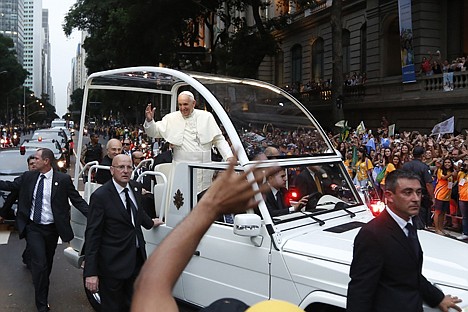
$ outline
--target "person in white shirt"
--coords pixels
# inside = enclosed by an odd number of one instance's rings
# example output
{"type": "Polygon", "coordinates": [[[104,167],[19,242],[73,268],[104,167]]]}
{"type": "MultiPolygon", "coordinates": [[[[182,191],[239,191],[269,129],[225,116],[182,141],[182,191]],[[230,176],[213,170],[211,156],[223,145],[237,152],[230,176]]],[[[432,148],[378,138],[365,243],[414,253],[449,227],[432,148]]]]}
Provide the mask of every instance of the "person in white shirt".
{"type": "MultiPolygon", "coordinates": [[[[196,162],[198,163],[211,161],[211,148],[215,146],[225,161],[230,160],[233,156],[232,150],[223,135],[212,114],[203,110],[195,109],[196,102],[192,93],[188,91],[182,91],[178,97],[178,104],[179,110],[171,113],[164,116],[161,121],[154,122],[154,110],[149,103],[146,108],[145,113],[146,120],[143,126],[148,136],[155,138],[163,138],[172,145],[173,157],[173,162],[196,162]]],[[[206,189],[211,183],[211,176],[204,176],[206,172],[202,175],[198,174],[199,190],[206,189]]]]}

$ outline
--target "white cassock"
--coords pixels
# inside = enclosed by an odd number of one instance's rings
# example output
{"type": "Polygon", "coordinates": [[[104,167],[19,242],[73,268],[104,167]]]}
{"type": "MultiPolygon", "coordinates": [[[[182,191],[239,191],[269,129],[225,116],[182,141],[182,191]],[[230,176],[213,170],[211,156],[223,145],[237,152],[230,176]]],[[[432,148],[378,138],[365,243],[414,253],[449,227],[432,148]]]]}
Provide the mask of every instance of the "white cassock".
{"type": "MultiPolygon", "coordinates": [[[[149,122],[145,121],[144,128],[148,136],[155,138],[163,138],[168,142],[172,144],[173,158],[173,162],[211,162],[211,149],[214,145],[221,154],[224,160],[234,156],[229,145],[225,139],[212,114],[202,110],[195,109],[190,116],[185,117],[178,111],[165,115],[161,121],[155,122],[153,120],[149,122]]],[[[208,188],[211,183],[212,170],[198,170],[198,192],[208,188]]]]}

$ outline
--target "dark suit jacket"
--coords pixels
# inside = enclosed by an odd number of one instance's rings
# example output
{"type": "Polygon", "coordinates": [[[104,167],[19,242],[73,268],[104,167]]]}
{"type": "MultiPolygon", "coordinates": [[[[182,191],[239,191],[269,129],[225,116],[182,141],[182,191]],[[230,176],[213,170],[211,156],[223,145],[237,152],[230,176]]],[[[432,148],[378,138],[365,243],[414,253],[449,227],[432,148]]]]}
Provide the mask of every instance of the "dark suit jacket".
{"type": "MultiPolygon", "coordinates": [[[[270,191],[266,192],[265,199],[265,203],[271,216],[273,217],[282,215],[289,214],[289,207],[290,206],[285,203],[284,202],[284,207],[287,207],[281,209],[278,205],[277,201],[271,190],[270,191]]],[[[283,194],[283,198],[284,200],[285,190],[280,190],[283,194]]]]}
{"type": "Polygon", "coordinates": [[[93,193],[90,200],[90,209],[85,236],[85,257],[86,261],[84,271],[84,277],[95,276],[99,276],[112,277],[118,279],[125,279],[130,277],[134,271],[137,262],[135,245],[137,237],[143,259],[146,259],[145,243],[141,227],[142,226],[148,229],[152,228],[153,224],[152,220],[141,207],[141,185],[133,181],[129,181],[129,187],[131,188],[137,202],[137,215],[135,219],[135,226],[132,224],[125,207],[114,185],[112,180],[107,182],[93,193]]]}
{"type": "MultiPolygon", "coordinates": [[[[102,169],[98,169],[96,172],[95,176],[94,178],[97,183],[102,184],[103,184],[112,179],[112,174],[111,176],[110,170],[102,169]]],[[[111,166],[112,164],[112,159],[109,158],[107,154],[102,160],[100,164],[100,165],[107,166],[111,166]]]]}
{"type": "MultiPolygon", "coordinates": [[[[56,228],[59,235],[64,242],[68,242],[72,240],[74,236],[70,223],[70,208],[69,199],[75,207],[79,210],[86,216],[88,212],[88,205],[79,194],[75,188],[69,175],[54,170],[53,175],[51,195],[51,206],[56,228]]],[[[21,238],[23,238],[26,225],[31,222],[30,217],[34,189],[40,173],[36,171],[30,171],[24,173],[13,181],[0,181],[0,189],[11,191],[19,191],[17,216],[16,219],[19,233],[21,238]]]]}
{"type": "Polygon", "coordinates": [[[412,249],[408,239],[404,232],[385,209],[380,215],[362,228],[355,239],[354,246],[354,254],[350,272],[351,280],[348,287],[347,304],[347,311],[351,312],[355,311],[364,312],[368,311],[409,312],[422,311],[423,300],[432,307],[437,306],[442,300],[445,295],[421,274],[423,258],[422,249],[417,256],[412,249]]]}
{"type": "Polygon", "coordinates": [[[301,198],[306,195],[309,195],[313,193],[318,192],[317,186],[315,181],[307,168],[304,168],[300,174],[296,176],[295,181],[295,186],[299,194],[299,198],[301,198]]]}

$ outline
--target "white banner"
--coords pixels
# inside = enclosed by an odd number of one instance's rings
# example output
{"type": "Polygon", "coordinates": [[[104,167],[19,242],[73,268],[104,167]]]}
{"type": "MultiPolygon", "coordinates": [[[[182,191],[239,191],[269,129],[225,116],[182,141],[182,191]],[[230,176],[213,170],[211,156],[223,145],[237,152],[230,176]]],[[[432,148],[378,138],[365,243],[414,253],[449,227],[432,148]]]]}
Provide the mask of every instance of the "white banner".
{"type": "Polygon", "coordinates": [[[454,131],[454,116],[452,116],[452,117],[440,123],[436,124],[432,130],[431,135],[444,134],[449,133],[453,133],[454,131]]]}
{"type": "Polygon", "coordinates": [[[388,130],[388,136],[390,137],[395,135],[395,124],[391,124],[393,125],[389,125],[388,130]]]}

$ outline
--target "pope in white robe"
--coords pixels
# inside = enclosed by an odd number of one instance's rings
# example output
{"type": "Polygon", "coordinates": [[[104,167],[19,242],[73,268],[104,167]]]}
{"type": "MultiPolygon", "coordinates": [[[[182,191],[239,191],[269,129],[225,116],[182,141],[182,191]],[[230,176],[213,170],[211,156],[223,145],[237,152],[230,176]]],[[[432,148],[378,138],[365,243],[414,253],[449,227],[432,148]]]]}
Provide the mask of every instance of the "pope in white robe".
{"type": "MultiPolygon", "coordinates": [[[[212,146],[216,147],[226,161],[233,157],[232,151],[229,145],[225,139],[212,114],[202,110],[195,109],[196,102],[192,93],[188,91],[182,91],[178,97],[178,101],[179,111],[173,112],[164,116],[161,121],[154,122],[154,109],[151,108],[151,103],[147,107],[145,113],[146,120],[143,126],[148,136],[155,138],[163,138],[172,145],[173,157],[174,162],[211,162],[211,150],[212,146]]],[[[198,169],[198,191],[206,189],[211,183],[211,171],[205,169],[202,175],[198,169]]]]}

